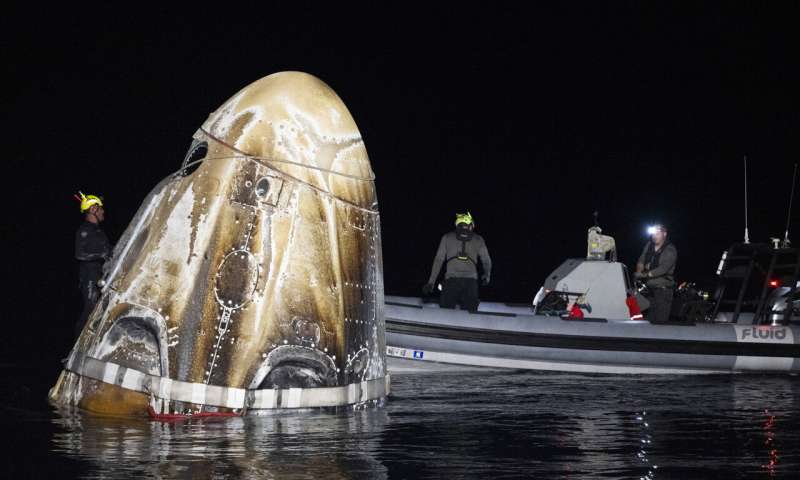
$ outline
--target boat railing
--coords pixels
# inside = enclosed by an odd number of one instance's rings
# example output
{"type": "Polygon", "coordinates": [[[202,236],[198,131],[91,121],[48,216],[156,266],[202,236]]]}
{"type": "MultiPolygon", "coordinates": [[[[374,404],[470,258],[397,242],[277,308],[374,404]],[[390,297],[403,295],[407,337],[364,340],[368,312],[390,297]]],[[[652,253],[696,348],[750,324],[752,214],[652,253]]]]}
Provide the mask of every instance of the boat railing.
{"type": "MultiPolygon", "coordinates": [[[[767,324],[772,322],[773,313],[771,294],[779,285],[791,288],[785,298],[790,298],[797,290],[798,279],[800,275],[800,248],[776,248],[767,244],[738,243],[731,246],[723,255],[718,271],[718,283],[713,299],[714,306],[711,316],[712,320],[718,319],[721,312],[732,311],[732,315],[726,319],[731,323],[737,323],[743,312],[753,313],[752,324],[767,324]]],[[[793,311],[790,304],[783,311],[783,323],[789,323],[793,311]]]]}

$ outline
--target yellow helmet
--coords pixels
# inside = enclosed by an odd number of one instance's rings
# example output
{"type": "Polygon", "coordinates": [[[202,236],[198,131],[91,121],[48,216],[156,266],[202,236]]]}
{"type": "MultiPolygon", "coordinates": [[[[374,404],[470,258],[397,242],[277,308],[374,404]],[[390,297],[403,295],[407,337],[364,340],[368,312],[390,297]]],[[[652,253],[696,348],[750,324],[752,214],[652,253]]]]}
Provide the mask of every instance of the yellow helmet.
{"type": "Polygon", "coordinates": [[[91,206],[96,205],[103,207],[103,203],[101,198],[97,196],[93,195],[86,195],[82,192],[78,191],[79,195],[74,196],[80,201],[80,209],[81,213],[87,212],[91,206]]]}
{"type": "Polygon", "coordinates": [[[473,218],[469,212],[465,213],[457,213],[456,215],[456,219],[455,223],[456,227],[459,224],[463,223],[468,225],[472,225],[473,223],[473,218]]]}

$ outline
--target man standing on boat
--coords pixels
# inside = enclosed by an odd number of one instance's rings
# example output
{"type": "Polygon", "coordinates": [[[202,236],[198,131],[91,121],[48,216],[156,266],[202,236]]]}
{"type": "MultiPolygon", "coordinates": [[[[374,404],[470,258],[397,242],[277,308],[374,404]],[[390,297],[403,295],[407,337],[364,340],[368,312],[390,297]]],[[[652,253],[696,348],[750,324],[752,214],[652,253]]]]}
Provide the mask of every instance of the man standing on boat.
{"type": "Polygon", "coordinates": [[[667,323],[669,320],[675,282],[674,273],[677,260],[677,248],[667,240],[667,229],[662,225],[656,225],[649,228],[650,239],[645,246],[637,262],[634,277],[643,281],[650,291],[650,306],[647,318],[652,323],[667,323]]]}
{"type": "Polygon", "coordinates": [[[446,266],[444,286],[440,298],[440,306],[444,308],[454,308],[459,304],[463,310],[476,311],[479,305],[478,288],[478,271],[477,264],[480,259],[482,267],[481,285],[489,285],[491,272],[491,260],[484,239],[473,231],[475,226],[472,215],[468,212],[464,214],[457,214],[455,224],[457,229],[442,236],[434,261],[428,283],[423,288],[423,293],[428,295],[432,292],[443,262],[446,266]]]}

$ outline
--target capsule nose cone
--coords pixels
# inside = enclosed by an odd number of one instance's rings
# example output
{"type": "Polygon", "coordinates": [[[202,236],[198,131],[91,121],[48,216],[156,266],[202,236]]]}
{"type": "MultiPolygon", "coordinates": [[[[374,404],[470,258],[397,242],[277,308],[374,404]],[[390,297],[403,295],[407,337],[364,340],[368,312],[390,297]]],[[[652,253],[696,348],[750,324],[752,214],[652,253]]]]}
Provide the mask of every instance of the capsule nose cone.
{"type": "Polygon", "coordinates": [[[330,87],[314,76],[299,72],[281,72],[261,79],[241,90],[210,116],[200,129],[215,141],[240,154],[255,157],[276,169],[339,198],[366,208],[371,208],[375,205],[374,177],[367,152],[356,124],[344,103],[330,87]]]}

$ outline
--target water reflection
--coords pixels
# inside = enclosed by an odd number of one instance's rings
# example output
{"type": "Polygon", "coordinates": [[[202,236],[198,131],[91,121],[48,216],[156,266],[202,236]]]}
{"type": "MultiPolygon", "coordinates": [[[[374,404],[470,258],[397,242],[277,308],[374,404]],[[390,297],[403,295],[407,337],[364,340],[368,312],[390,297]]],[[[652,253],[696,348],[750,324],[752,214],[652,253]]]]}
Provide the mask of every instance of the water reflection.
{"type": "Polygon", "coordinates": [[[652,443],[652,437],[650,433],[650,426],[647,420],[647,412],[643,410],[643,411],[637,413],[634,420],[640,425],[641,435],[640,441],[641,447],[637,455],[638,459],[647,470],[644,476],[640,477],[643,480],[651,480],[655,479],[655,475],[658,465],[652,464],[648,454],[648,452],[652,443]]]}
{"type": "MultiPolygon", "coordinates": [[[[781,443],[778,439],[779,433],[784,439],[786,435],[784,422],[793,420],[792,409],[798,397],[798,386],[796,377],[770,377],[756,385],[752,382],[738,382],[734,384],[734,404],[736,409],[750,415],[760,422],[761,438],[757,445],[756,452],[761,461],[761,469],[770,478],[779,477],[781,473],[787,473],[791,468],[793,473],[796,467],[782,465],[780,449],[781,443]]],[[[798,416],[794,415],[795,421],[798,416]]]]}
{"type": "Polygon", "coordinates": [[[99,417],[65,411],[53,420],[57,430],[49,438],[59,461],[81,459],[80,470],[89,478],[315,478],[550,478],[571,479],[620,478],[667,479],[793,478],[800,467],[800,385],[796,377],[767,376],[598,376],[524,372],[414,375],[393,377],[393,395],[384,407],[337,414],[315,413],[287,414],[258,418],[237,418],[168,423],[99,417]]]}
{"type": "Polygon", "coordinates": [[[54,422],[60,427],[53,437],[53,451],[87,460],[90,465],[85,477],[120,478],[180,478],[203,479],[230,478],[385,478],[387,470],[375,456],[379,437],[388,419],[383,407],[339,414],[309,413],[284,414],[265,417],[194,420],[172,423],[92,416],[72,411],[63,413],[54,422]]]}
{"type": "Polygon", "coordinates": [[[655,473],[664,478],[762,478],[766,475],[770,478],[795,478],[800,465],[800,418],[797,401],[800,397],[800,386],[795,376],[736,375],[705,377],[677,377],[673,379],[651,381],[646,393],[639,395],[641,404],[648,406],[646,420],[652,441],[645,453],[650,462],[659,466],[655,473]],[[791,444],[794,448],[786,449],[791,444]]]}
{"type": "Polygon", "coordinates": [[[775,439],[775,416],[770,414],[768,409],[763,412],[767,417],[764,423],[763,428],[765,435],[765,439],[764,444],[768,451],[769,459],[767,463],[761,466],[763,467],[770,477],[774,477],[776,473],[778,461],[778,451],[775,447],[774,441],[775,439]]]}

